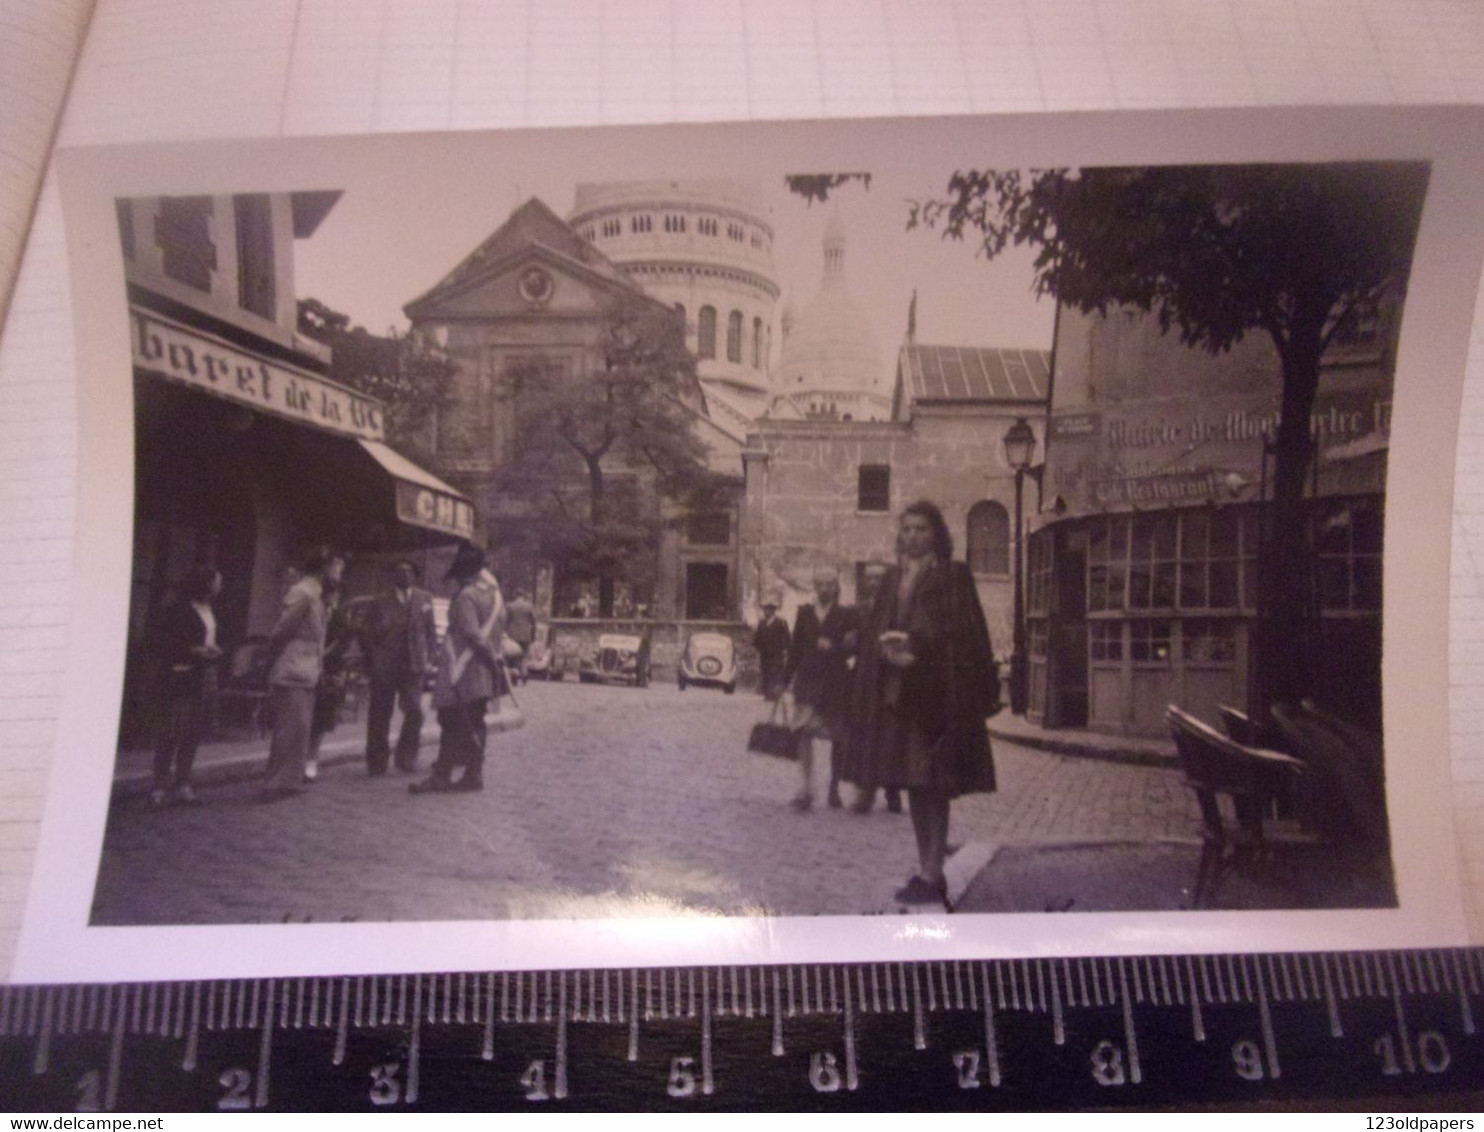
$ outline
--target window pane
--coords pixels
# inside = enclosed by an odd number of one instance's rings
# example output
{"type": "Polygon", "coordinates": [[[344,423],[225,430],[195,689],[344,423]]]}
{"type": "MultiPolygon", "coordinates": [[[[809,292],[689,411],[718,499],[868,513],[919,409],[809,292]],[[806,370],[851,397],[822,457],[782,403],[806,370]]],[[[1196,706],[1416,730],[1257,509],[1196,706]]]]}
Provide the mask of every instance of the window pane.
{"type": "Polygon", "coordinates": [[[1172,559],[1176,556],[1176,535],[1177,527],[1175,515],[1167,515],[1158,516],[1159,520],[1155,526],[1154,553],[1157,558],[1172,559]]]}
{"type": "Polygon", "coordinates": [[[1125,608],[1126,579],[1126,568],[1121,565],[1113,565],[1108,568],[1108,585],[1107,608],[1112,609],[1120,609],[1125,608]]]}
{"type": "Polygon", "coordinates": [[[1191,563],[1187,561],[1182,563],[1180,569],[1180,607],[1190,609],[1197,609],[1209,607],[1206,566],[1200,562],[1191,563]]]}
{"type": "Polygon", "coordinates": [[[858,509],[862,511],[888,511],[890,507],[890,470],[888,466],[874,465],[864,465],[859,468],[858,477],[858,509]]]}
{"type": "Polygon", "coordinates": [[[1108,569],[1105,565],[1089,566],[1088,577],[1088,607],[1090,611],[1099,612],[1109,609],[1107,601],[1107,577],[1108,569]]]}
{"type": "Polygon", "coordinates": [[[1126,519],[1114,518],[1109,520],[1110,540],[1109,554],[1111,559],[1118,561],[1125,561],[1128,556],[1129,536],[1128,523],[1126,519]]]}
{"type": "Polygon", "coordinates": [[[1176,575],[1176,567],[1174,562],[1161,562],[1156,564],[1154,571],[1153,591],[1151,605],[1156,608],[1171,608],[1175,607],[1176,575]]]}
{"type": "Polygon", "coordinates": [[[1210,588],[1209,603],[1211,608],[1220,608],[1235,609],[1237,605],[1237,564],[1233,561],[1219,562],[1211,562],[1210,571],[1210,588]]]}
{"type": "Polygon", "coordinates": [[[163,266],[166,276],[204,291],[210,291],[212,271],[216,268],[216,249],[210,238],[210,219],[213,209],[212,197],[207,196],[161,198],[155,228],[156,241],[163,254],[163,266]]]}
{"type": "Polygon", "coordinates": [[[1238,553],[1238,519],[1236,514],[1228,509],[1214,515],[1209,527],[1210,553],[1213,558],[1226,557],[1235,557],[1238,553]]]}
{"type": "Polygon", "coordinates": [[[1109,543],[1108,522],[1104,520],[1093,525],[1090,532],[1089,541],[1089,562],[1106,563],[1109,556],[1109,543]]]}
{"type": "Polygon", "coordinates": [[[1153,555],[1154,537],[1154,523],[1152,517],[1141,516],[1133,520],[1131,542],[1131,557],[1136,561],[1142,560],[1146,561],[1153,555]]]}
{"type": "Polygon", "coordinates": [[[1181,516],[1181,557],[1186,560],[1200,560],[1206,557],[1208,545],[1209,516],[1202,512],[1190,512],[1181,516]]]}
{"type": "Polygon", "coordinates": [[[1146,609],[1150,607],[1152,594],[1152,576],[1150,567],[1146,564],[1136,562],[1129,568],[1129,607],[1135,609],[1146,609]]]}

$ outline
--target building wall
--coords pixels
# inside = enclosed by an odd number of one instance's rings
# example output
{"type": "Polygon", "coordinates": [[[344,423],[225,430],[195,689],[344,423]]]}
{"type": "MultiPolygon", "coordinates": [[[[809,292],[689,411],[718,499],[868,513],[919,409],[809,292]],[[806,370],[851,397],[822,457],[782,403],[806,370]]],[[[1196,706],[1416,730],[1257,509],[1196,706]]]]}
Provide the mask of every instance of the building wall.
{"type": "MultiPolygon", "coordinates": [[[[969,509],[983,499],[999,503],[1014,520],[1015,477],[1005,461],[1001,438],[1020,413],[959,408],[920,414],[911,422],[769,423],[749,438],[741,566],[744,618],[755,623],[763,596],[775,594],[790,622],[798,606],[811,600],[813,571],[824,566],[839,570],[844,601],[856,601],[855,564],[877,558],[892,562],[899,513],[917,499],[927,499],[940,506],[953,536],[955,558],[965,558],[969,509]],[[890,507],[883,512],[859,511],[859,469],[864,464],[890,467],[890,507]]],[[[1012,641],[1013,565],[1011,572],[975,575],[997,657],[1009,656],[1012,641]]],[[[1026,482],[1024,504],[1027,515],[1036,505],[1035,483],[1026,482]]]]}
{"type": "Polygon", "coordinates": [[[266,194],[271,226],[274,313],[271,319],[243,307],[240,296],[240,267],[234,196],[213,195],[206,223],[215,261],[206,290],[190,285],[165,274],[165,254],[157,230],[161,208],[161,198],[141,198],[119,202],[120,219],[132,232],[133,255],[126,258],[127,281],[306,356],[305,361],[328,365],[329,348],[297,335],[297,298],[294,273],[292,200],[290,194],[266,194]]]}

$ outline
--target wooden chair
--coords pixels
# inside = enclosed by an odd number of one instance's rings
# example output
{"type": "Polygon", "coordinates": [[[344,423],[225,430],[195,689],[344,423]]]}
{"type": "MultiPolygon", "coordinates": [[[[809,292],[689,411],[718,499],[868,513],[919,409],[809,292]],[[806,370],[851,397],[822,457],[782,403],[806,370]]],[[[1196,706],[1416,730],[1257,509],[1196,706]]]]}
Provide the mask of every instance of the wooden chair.
{"type": "Polygon", "coordinates": [[[1314,846],[1318,839],[1274,822],[1270,816],[1275,800],[1287,793],[1304,774],[1304,762],[1282,752],[1241,744],[1171,704],[1165,712],[1187,783],[1197,797],[1203,820],[1202,848],[1192,892],[1193,908],[1210,907],[1223,874],[1230,868],[1260,868],[1266,865],[1275,850],[1295,844],[1314,846]],[[1236,822],[1229,821],[1223,812],[1222,799],[1227,797],[1236,822]]]}

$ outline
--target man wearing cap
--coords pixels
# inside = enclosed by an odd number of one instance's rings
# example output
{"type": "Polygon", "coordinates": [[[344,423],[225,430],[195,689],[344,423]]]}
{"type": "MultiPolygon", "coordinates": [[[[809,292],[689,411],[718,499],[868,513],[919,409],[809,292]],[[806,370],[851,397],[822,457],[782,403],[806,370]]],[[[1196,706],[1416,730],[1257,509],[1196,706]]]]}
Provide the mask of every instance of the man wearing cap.
{"type": "Polygon", "coordinates": [[[438,655],[433,697],[440,727],[439,753],[428,778],[409,787],[412,794],[482,790],[486,737],[485,712],[497,689],[497,671],[502,664],[496,648],[503,632],[505,608],[497,580],[485,568],[484,553],[468,543],[461,545],[445,577],[458,587],[450,605],[448,629],[438,655]],[[454,780],[454,771],[462,768],[462,775],[454,780]]]}
{"type": "Polygon", "coordinates": [[[763,617],[755,630],[753,642],[759,656],[761,675],[761,692],[766,700],[776,700],[782,690],[784,673],[792,637],[787,624],[777,615],[778,605],[776,597],[765,597],[762,607],[763,617]]]}
{"type": "Polygon", "coordinates": [[[421,701],[424,680],[432,659],[437,638],[431,594],[416,585],[418,571],[412,562],[405,560],[397,564],[393,589],[375,597],[362,637],[369,669],[369,698],[366,752],[368,774],[375,776],[386,774],[390,757],[389,732],[394,705],[399,702],[403,713],[395,753],[396,768],[409,774],[416,766],[423,715],[421,701]]]}
{"type": "Polygon", "coordinates": [[[852,677],[849,662],[857,643],[857,618],[855,609],[841,606],[838,572],[828,568],[816,570],[813,581],[815,601],[798,609],[793,635],[786,678],[796,706],[795,724],[799,738],[798,752],[802,775],[801,791],[792,801],[793,808],[804,812],[812,808],[814,749],[817,740],[831,741],[831,764],[827,798],[830,808],[840,808],[839,784],[842,767],[841,748],[845,739],[852,677]]]}

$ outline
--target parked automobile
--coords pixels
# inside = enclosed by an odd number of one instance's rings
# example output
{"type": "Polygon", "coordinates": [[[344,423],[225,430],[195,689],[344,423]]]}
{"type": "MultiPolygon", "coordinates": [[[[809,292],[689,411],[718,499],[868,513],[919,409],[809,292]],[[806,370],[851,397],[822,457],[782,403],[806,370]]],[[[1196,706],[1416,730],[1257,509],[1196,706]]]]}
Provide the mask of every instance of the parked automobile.
{"type": "Polygon", "coordinates": [[[722,688],[728,695],[736,692],[737,670],[734,642],[728,635],[712,632],[695,632],[689,635],[678,668],[678,686],[682,692],[691,684],[722,688]]]}
{"type": "Polygon", "coordinates": [[[596,645],[580,660],[579,681],[584,682],[628,683],[638,687],[648,686],[650,671],[650,639],[648,633],[637,635],[604,633],[599,636],[596,645]]]}

